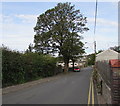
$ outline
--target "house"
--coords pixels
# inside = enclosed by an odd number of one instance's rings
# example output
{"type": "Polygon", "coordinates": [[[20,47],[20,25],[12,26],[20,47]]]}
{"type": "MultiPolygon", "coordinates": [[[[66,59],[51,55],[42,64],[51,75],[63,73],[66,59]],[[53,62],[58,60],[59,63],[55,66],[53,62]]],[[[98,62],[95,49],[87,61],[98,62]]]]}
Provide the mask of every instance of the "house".
{"type": "Polygon", "coordinates": [[[120,58],[120,54],[117,52],[113,50],[109,49],[107,50],[106,50],[96,55],[96,61],[100,61],[107,60],[109,61],[111,59],[116,59],[120,58]]]}
{"type": "MultiPolygon", "coordinates": [[[[76,59],[78,60],[74,62],[74,67],[85,67],[87,60],[87,56],[83,56],[83,57],[76,59]]],[[[62,61],[58,62],[57,63],[57,67],[59,65],[63,67],[64,68],[65,63],[62,61]]],[[[71,59],[69,62],[69,66],[70,68],[73,67],[73,63],[71,59]]]]}
{"type": "MultiPolygon", "coordinates": [[[[64,68],[65,63],[62,61],[58,62],[57,63],[57,67],[59,65],[63,67],[64,68]]],[[[73,63],[71,59],[69,62],[69,66],[70,68],[73,67],[73,63]]],[[[78,62],[75,62],[74,65],[76,67],[79,65],[78,62]]]]}
{"type": "Polygon", "coordinates": [[[118,67],[120,63],[120,53],[117,52],[113,50],[109,49],[107,50],[106,50],[96,55],[96,60],[95,67],[98,73],[97,82],[98,86],[100,83],[100,93],[108,105],[109,104],[116,103],[120,103],[119,99],[120,97],[120,91],[116,90],[119,89],[120,85],[120,76],[116,73],[120,73],[120,67],[118,67]],[[115,84],[117,85],[114,85],[115,84]]]}

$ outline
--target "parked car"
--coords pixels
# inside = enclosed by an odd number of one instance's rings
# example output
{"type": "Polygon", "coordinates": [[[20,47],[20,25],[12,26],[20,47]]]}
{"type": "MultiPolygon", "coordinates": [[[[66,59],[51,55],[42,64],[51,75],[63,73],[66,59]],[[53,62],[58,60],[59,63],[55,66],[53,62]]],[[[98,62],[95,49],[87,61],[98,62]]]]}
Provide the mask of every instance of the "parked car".
{"type": "Polygon", "coordinates": [[[80,72],[80,68],[76,67],[74,68],[74,72],[80,72]]]}

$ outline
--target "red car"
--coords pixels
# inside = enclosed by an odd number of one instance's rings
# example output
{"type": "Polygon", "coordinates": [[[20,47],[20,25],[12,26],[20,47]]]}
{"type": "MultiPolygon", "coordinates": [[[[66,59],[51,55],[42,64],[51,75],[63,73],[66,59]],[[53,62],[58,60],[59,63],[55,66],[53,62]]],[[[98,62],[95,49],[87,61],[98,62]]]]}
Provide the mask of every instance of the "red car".
{"type": "Polygon", "coordinates": [[[74,72],[80,72],[80,68],[76,67],[74,68],[74,72]]]}

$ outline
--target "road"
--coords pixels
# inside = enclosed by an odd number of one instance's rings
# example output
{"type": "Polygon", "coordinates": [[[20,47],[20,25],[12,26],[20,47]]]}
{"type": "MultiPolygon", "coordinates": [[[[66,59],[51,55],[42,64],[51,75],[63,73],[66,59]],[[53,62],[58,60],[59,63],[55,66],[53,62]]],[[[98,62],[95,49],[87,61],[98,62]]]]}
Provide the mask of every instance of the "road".
{"type": "Polygon", "coordinates": [[[96,100],[95,95],[91,96],[94,89],[93,89],[89,86],[92,85],[91,80],[90,82],[92,72],[92,68],[88,67],[90,68],[85,68],[80,71],[82,72],[72,72],[69,74],[64,75],[58,79],[47,82],[30,87],[14,92],[3,95],[3,104],[88,104],[88,102],[92,103],[93,100],[94,100],[96,104],[96,100]],[[94,99],[90,99],[93,98],[95,98],[95,101],[94,99]]]}

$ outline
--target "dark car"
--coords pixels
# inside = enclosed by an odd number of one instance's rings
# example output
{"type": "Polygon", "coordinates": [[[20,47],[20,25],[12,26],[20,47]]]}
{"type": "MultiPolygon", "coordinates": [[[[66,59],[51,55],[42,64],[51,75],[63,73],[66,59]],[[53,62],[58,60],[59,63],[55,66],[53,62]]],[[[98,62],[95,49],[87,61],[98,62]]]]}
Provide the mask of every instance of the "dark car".
{"type": "Polygon", "coordinates": [[[74,68],[74,72],[80,72],[80,68],[76,67],[74,68]]]}

